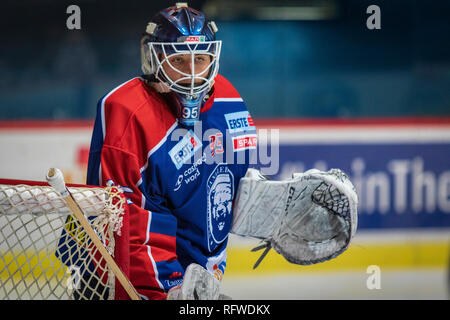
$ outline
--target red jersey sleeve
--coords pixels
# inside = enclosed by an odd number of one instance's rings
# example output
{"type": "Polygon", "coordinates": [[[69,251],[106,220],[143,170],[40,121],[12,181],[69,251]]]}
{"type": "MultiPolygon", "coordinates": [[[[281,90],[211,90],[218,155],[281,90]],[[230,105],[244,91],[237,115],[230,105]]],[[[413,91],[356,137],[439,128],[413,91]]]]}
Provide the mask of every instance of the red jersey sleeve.
{"type": "Polygon", "coordinates": [[[116,185],[123,188],[128,204],[129,239],[123,238],[128,241],[129,261],[129,279],[143,299],[165,299],[167,290],[182,281],[183,269],[177,260],[176,247],[176,237],[177,221],[165,204],[164,199],[155,193],[151,187],[153,181],[145,181],[145,177],[141,175],[142,168],[148,160],[147,153],[140,152],[146,142],[139,135],[138,125],[134,120],[133,112],[119,104],[105,98],[100,101],[92,139],[89,159],[87,184],[105,185],[110,180],[116,185]]]}

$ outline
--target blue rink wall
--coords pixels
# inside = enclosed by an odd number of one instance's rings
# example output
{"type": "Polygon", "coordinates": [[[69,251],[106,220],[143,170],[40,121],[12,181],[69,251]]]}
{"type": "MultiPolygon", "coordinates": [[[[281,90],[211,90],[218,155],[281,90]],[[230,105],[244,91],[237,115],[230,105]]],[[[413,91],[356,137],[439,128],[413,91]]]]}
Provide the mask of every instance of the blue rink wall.
{"type": "Polygon", "coordinates": [[[284,174],[293,168],[297,168],[301,171],[316,167],[325,170],[332,168],[339,168],[349,175],[357,190],[360,202],[359,209],[359,228],[389,228],[450,227],[450,143],[412,143],[386,143],[366,144],[362,143],[331,145],[304,145],[284,144],[280,145],[280,168],[284,174]]]}
{"type": "MultiPolygon", "coordinates": [[[[450,125],[417,124],[409,126],[387,126],[379,122],[376,126],[361,127],[352,125],[326,128],[310,126],[306,128],[294,127],[279,129],[278,137],[272,138],[278,140],[279,144],[278,148],[270,145],[266,147],[264,143],[259,146],[265,150],[261,151],[260,163],[256,167],[268,171],[272,179],[285,179],[290,177],[293,172],[301,172],[314,168],[321,170],[336,168],[343,170],[351,179],[357,191],[359,200],[359,229],[435,228],[450,227],[450,125]],[[270,170],[264,169],[271,166],[270,170]]],[[[267,136],[274,134],[268,130],[267,136]]]]}

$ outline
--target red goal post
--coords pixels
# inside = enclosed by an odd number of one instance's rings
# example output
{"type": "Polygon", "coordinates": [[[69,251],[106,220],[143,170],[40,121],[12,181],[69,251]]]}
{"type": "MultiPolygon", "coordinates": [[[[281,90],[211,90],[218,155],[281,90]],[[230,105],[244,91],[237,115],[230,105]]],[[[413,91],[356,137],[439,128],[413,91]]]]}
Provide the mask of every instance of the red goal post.
{"type": "MultiPolygon", "coordinates": [[[[0,179],[0,299],[128,299],[128,295],[120,284],[107,264],[77,221],[61,196],[46,182],[22,180],[0,179]]],[[[95,231],[126,277],[129,277],[129,224],[126,200],[118,187],[103,187],[74,184],[67,184],[68,189],[95,231]]]]}

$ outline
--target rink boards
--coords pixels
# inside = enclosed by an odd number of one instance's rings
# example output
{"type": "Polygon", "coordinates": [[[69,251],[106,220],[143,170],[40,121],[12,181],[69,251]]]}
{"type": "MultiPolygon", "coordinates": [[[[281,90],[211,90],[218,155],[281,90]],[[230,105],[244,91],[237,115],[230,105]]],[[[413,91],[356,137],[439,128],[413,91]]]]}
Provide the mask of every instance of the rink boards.
{"type": "MultiPolygon", "coordinates": [[[[335,260],[314,266],[302,267],[290,265],[272,251],[255,272],[269,273],[326,272],[332,271],[359,270],[365,271],[368,265],[379,265],[383,268],[393,269],[406,268],[445,268],[448,260],[448,249],[450,229],[450,121],[446,119],[401,119],[396,121],[372,120],[350,121],[255,121],[259,131],[259,143],[263,162],[256,165],[269,170],[274,178],[287,178],[295,171],[301,172],[314,167],[323,170],[336,167],[342,169],[351,177],[360,197],[358,233],[348,251],[335,260]]],[[[42,180],[47,169],[53,166],[61,168],[71,183],[84,183],[92,122],[71,122],[22,122],[10,123],[0,122],[0,178],[42,180]]],[[[247,252],[255,242],[232,237],[230,241],[227,275],[255,275],[251,268],[260,254],[247,252]]]]}

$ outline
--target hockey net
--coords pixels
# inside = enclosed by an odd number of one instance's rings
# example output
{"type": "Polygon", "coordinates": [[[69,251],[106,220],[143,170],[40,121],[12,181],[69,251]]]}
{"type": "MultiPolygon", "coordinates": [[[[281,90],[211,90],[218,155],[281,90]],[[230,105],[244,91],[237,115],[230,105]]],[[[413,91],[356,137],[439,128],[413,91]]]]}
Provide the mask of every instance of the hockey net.
{"type": "MultiPolygon", "coordinates": [[[[67,206],[62,197],[51,187],[44,183],[0,179],[0,299],[35,299],[42,300],[53,299],[60,300],[73,299],[88,300],[125,298],[123,289],[116,280],[113,273],[67,206]]],[[[126,252],[119,252],[124,246],[115,244],[124,239],[127,231],[124,216],[127,207],[125,198],[118,188],[112,186],[107,188],[69,185],[69,189],[98,236],[127,276],[126,252]]]]}

